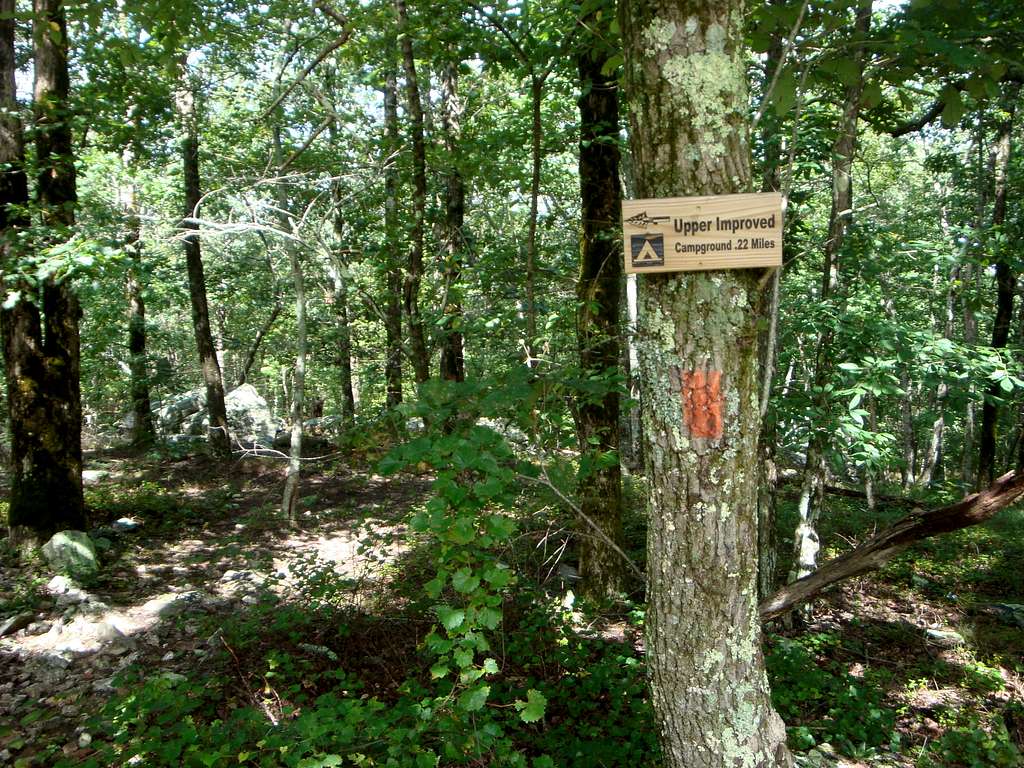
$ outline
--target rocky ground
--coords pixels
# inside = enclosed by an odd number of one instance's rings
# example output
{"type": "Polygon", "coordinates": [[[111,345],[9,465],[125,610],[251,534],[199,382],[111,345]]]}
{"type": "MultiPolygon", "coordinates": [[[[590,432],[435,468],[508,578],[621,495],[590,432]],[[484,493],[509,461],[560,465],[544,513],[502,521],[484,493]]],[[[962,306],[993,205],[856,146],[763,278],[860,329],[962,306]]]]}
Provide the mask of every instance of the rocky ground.
{"type": "Polygon", "coordinates": [[[65,756],[87,756],[92,738],[85,723],[116,690],[118,674],[135,667],[169,677],[202,670],[213,650],[222,650],[217,620],[272,593],[285,598],[309,563],[323,563],[348,578],[356,601],[402,545],[377,539],[370,549],[360,545],[365,532],[402,534],[400,521],[407,507],[426,492],[426,483],[390,483],[375,475],[338,470],[311,477],[306,483],[299,529],[283,529],[273,511],[280,491],[279,469],[260,459],[247,459],[222,474],[187,460],[139,463],[99,457],[86,475],[94,515],[101,523],[89,532],[98,543],[102,571],[82,585],[60,574],[33,579],[6,560],[0,568],[0,603],[21,607],[0,628],[0,765],[38,765],[34,757],[49,745],[60,744],[65,756]],[[141,508],[131,515],[133,498],[141,508]]]}

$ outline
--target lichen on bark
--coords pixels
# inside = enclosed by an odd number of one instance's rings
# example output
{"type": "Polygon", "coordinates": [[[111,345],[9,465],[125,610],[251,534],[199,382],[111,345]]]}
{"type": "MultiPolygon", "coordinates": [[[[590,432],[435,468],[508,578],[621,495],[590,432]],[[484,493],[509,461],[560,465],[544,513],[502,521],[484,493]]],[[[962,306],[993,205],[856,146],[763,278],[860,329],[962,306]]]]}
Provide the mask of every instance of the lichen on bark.
{"type": "MultiPolygon", "coordinates": [[[[637,343],[648,476],[650,481],[648,545],[648,646],[653,702],[661,732],[666,765],[675,768],[753,768],[791,765],[783,724],[772,709],[762,657],[756,601],[757,543],[757,443],[760,424],[757,365],[758,274],[748,270],[641,276],[637,343]]],[[[745,72],[740,48],[743,4],[732,1],[625,0],[620,6],[630,107],[631,142],[639,198],[741,193],[751,188],[745,72]]]]}

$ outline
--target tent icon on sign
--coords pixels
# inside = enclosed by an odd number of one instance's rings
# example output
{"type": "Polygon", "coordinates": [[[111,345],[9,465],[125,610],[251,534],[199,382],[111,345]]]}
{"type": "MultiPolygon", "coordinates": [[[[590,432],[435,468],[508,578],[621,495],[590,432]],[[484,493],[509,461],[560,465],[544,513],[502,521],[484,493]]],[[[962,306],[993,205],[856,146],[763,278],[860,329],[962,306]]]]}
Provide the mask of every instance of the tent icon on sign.
{"type": "Polygon", "coordinates": [[[631,236],[631,262],[633,267],[651,267],[664,266],[664,240],[662,234],[636,234],[631,236]]]}

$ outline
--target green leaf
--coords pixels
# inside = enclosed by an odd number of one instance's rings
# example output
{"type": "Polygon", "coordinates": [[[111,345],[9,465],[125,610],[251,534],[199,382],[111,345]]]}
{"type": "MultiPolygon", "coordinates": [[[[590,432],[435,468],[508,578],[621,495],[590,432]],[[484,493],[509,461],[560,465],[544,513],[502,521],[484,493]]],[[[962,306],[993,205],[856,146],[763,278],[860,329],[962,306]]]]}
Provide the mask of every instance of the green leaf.
{"type": "Polygon", "coordinates": [[[487,658],[484,662],[483,667],[484,671],[488,674],[497,674],[499,670],[496,660],[493,658],[487,658]]]}
{"type": "Polygon", "coordinates": [[[467,569],[463,568],[458,570],[452,577],[452,585],[456,591],[465,594],[471,593],[479,587],[480,583],[480,578],[467,569]]]}
{"type": "Polygon", "coordinates": [[[437,577],[427,582],[424,586],[424,590],[430,598],[435,599],[439,597],[443,589],[445,581],[441,577],[437,577]]]}
{"type": "Polygon", "coordinates": [[[439,662],[430,667],[431,679],[437,679],[445,677],[449,671],[449,665],[445,662],[439,662]]]}
{"type": "Polygon", "coordinates": [[[965,108],[960,92],[956,89],[950,86],[943,89],[942,96],[945,103],[941,116],[941,121],[944,127],[950,128],[956,126],[964,116],[965,108]]]}
{"type": "Polygon", "coordinates": [[[465,619],[465,611],[461,609],[457,609],[446,606],[438,606],[437,611],[438,617],[442,624],[447,630],[452,631],[456,629],[462,625],[465,619]]]}
{"type": "Polygon", "coordinates": [[[463,710],[469,712],[478,711],[484,707],[490,692],[490,686],[486,685],[479,685],[464,692],[458,699],[459,705],[463,710]]]}
{"type": "Polygon", "coordinates": [[[515,708],[520,711],[520,717],[523,722],[532,723],[537,721],[543,718],[546,710],[547,699],[538,691],[534,689],[527,690],[527,701],[519,699],[515,701],[515,708]]]}
{"type": "Polygon", "coordinates": [[[483,573],[483,578],[495,589],[500,589],[506,586],[512,578],[512,573],[509,568],[501,565],[493,565],[487,567],[483,573]]]}

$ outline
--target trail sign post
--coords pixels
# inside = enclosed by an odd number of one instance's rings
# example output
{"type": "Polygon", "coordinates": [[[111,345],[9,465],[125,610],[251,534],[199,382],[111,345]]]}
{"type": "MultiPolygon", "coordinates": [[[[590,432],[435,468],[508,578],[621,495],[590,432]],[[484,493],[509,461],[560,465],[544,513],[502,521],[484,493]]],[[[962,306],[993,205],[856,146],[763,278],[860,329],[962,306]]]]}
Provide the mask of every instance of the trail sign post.
{"type": "Polygon", "coordinates": [[[636,273],[711,270],[780,266],[782,262],[782,196],[778,193],[754,193],[671,199],[624,200],[622,210],[624,237],[625,272],[636,273]]]}

